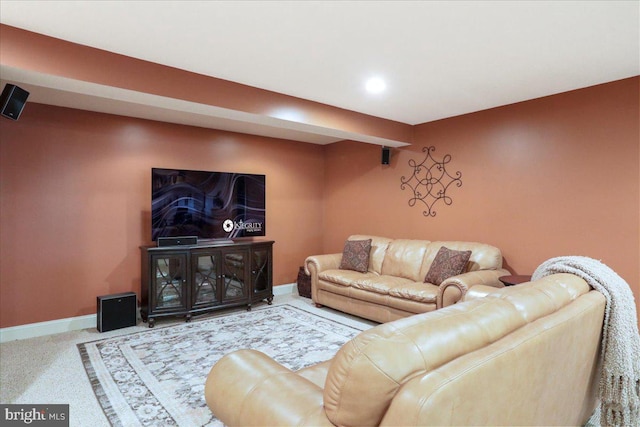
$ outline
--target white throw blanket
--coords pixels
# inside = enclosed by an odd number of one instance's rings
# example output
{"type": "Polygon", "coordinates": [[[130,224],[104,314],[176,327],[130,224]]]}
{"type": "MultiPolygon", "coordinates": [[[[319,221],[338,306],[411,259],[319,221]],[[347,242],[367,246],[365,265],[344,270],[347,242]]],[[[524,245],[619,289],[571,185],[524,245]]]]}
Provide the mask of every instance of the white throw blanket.
{"type": "Polygon", "coordinates": [[[609,267],[599,261],[587,257],[575,256],[553,258],[542,263],[533,274],[532,280],[556,273],[571,273],[584,279],[591,287],[605,296],[606,304],[602,338],[602,350],[601,354],[602,372],[599,389],[600,407],[600,421],[608,426],[640,426],[640,339],[636,308],[633,295],[627,283],[609,267]]]}

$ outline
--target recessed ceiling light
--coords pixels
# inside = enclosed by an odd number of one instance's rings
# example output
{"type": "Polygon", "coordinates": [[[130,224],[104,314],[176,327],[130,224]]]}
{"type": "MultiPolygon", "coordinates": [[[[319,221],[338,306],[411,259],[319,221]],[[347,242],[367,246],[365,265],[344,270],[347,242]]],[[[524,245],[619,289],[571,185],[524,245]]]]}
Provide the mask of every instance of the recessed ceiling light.
{"type": "Polygon", "coordinates": [[[370,78],[366,83],[366,90],[370,93],[377,94],[383,92],[386,88],[386,83],[381,78],[375,77],[374,78],[370,78]]]}

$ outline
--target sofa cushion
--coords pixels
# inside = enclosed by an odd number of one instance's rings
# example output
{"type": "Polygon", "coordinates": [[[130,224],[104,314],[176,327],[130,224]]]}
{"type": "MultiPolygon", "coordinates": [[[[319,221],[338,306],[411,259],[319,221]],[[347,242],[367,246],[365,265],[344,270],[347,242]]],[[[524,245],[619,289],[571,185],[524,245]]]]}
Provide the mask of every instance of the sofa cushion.
{"type": "Polygon", "coordinates": [[[369,264],[369,256],[371,248],[371,239],[367,239],[365,240],[347,240],[344,245],[343,253],[341,262],[340,269],[351,270],[362,272],[367,272],[369,264]]]}
{"type": "Polygon", "coordinates": [[[437,310],[437,306],[436,302],[430,303],[421,302],[389,295],[387,301],[387,309],[389,312],[389,319],[387,322],[407,317],[409,315],[425,313],[437,310]]]}
{"type": "Polygon", "coordinates": [[[420,276],[420,271],[429,241],[420,240],[396,239],[391,242],[387,248],[382,267],[381,274],[386,275],[406,278],[415,281],[420,281],[424,278],[420,276]]]}
{"type": "Polygon", "coordinates": [[[379,277],[374,273],[362,273],[352,270],[343,270],[334,269],[330,270],[326,270],[318,274],[318,278],[321,280],[330,282],[344,286],[350,286],[359,280],[366,278],[372,278],[379,277]]]}
{"type": "Polygon", "coordinates": [[[397,287],[405,286],[412,283],[411,280],[399,277],[387,276],[381,275],[383,276],[378,276],[358,278],[355,282],[350,285],[354,288],[382,294],[388,294],[397,287]]]}
{"type": "Polygon", "coordinates": [[[461,356],[486,346],[525,324],[525,320],[511,303],[491,297],[469,302],[379,325],[363,332],[343,346],[332,360],[326,379],[324,391],[324,405],[328,419],[335,425],[380,425],[385,413],[396,394],[408,380],[433,370],[461,356]]]}
{"type": "Polygon", "coordinates": [[[424,281],[438,286],[445,280],[450,277],[460,274],[464,272],[472,252],[470,251],[458,251],[449,249],[446,247],[442,246],[439,250],[428,272],[425,277],[424,281]]]}
{"type": "Polygon", "coordinates": [[[419,302],[426,303],[436,303],[438,287],[429,283],[414,282],[401,286],[399,286],[389,290],[389,295],[395,297],[419,302]]]}

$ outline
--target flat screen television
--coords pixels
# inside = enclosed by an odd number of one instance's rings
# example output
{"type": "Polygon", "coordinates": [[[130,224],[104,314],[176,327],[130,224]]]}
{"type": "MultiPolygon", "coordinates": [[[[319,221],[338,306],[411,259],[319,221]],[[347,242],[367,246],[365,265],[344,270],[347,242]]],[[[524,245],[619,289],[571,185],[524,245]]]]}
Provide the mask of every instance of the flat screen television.
{"type": "Polygon", "coordinates": [[[153,168],[151,181],[152,185],[152,199],[151,218],[152,240],[156,241],[160,237],[196,236],[200,239],[227,239],[243,237],[265,236],[265,175],[238,173],[153,168]]]}

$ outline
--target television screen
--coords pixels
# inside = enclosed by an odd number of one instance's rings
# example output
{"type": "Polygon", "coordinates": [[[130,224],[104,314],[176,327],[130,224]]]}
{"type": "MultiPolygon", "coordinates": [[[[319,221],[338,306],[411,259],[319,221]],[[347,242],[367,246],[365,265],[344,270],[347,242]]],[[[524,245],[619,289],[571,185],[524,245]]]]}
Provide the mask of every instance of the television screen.
{"type": "Polygon", "coordinates": [[[226,239],[240,237],[265,236],[265,175],[152,168],[152,240],[156,241],[159,237],[196,236],[201,239],[226,239]]]}

